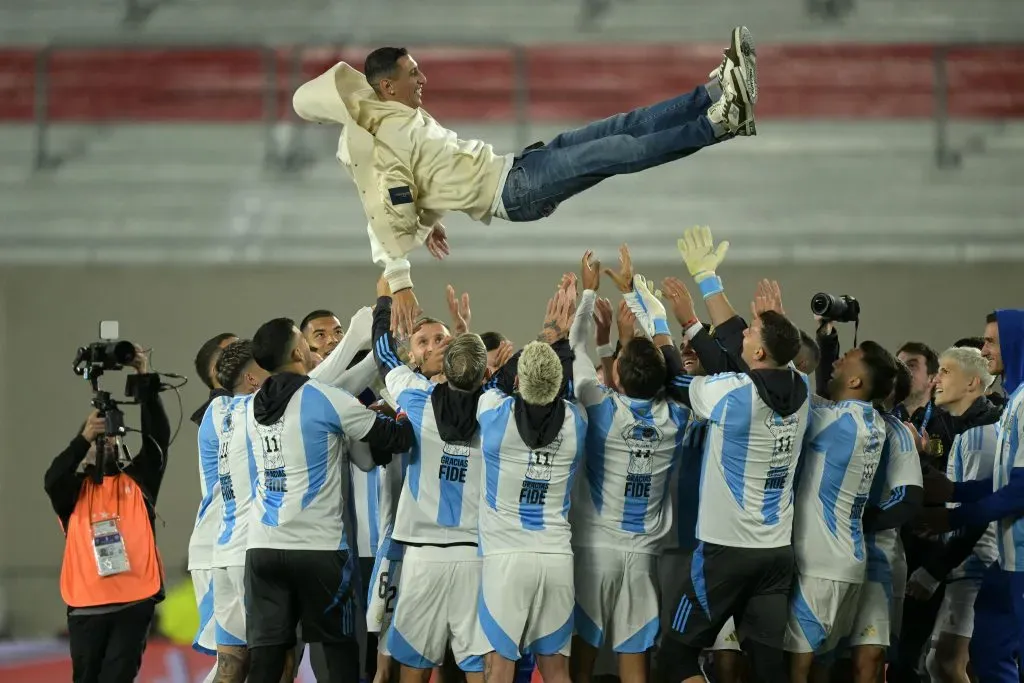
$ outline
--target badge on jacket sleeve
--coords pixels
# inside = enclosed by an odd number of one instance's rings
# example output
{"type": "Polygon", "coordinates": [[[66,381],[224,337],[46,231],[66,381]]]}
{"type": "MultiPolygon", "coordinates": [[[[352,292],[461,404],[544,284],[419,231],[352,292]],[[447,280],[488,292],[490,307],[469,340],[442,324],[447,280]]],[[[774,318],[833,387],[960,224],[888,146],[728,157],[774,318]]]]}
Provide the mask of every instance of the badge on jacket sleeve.
{"type": "Polygon", "coordinates": [[[388,188],[389,197],[392,205],[395,206],[406,204],[410,204],[414,202],[412,191],[410,186],[402,186],[400,187],[388,188]]]}

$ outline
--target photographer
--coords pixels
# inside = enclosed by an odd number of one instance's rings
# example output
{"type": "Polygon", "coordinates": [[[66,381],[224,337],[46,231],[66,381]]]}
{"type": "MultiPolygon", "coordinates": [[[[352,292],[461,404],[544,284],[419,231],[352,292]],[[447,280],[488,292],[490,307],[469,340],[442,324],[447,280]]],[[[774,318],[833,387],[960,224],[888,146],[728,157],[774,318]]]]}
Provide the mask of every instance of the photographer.
{"type": "MultiPolygon", "coordinates": [[[[137,375],[129,378],[127,391],[140,403],[142,448],[133,458],[119,440],[121,414],[107,393],[96,391],[94,409],[67,448],[55,458],[45,475],[44,486],[66,535],[61,575],[61,595],[68,607],[68,626],[74,683],[131,683],[139,669],[156,603],[163,598],[163,570],[154,535],[155,501],[162,481],[170,437],[170,426],[159,395],[161,387],[159,375],[149,373],[148,360],[138,346],[122,363],[134,367],[137,375]]],[[[104,369],[120,369],[117,363],[100,364],[94,360],[89,377],[94,381],[104,369]]]]}

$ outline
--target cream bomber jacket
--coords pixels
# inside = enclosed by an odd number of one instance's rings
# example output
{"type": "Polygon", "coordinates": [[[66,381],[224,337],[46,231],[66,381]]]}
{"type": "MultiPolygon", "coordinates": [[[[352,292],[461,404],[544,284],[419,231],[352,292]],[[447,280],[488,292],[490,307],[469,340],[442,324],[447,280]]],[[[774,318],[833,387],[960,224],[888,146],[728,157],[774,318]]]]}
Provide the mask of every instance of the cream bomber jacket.
{"type": "Polygon", "coordinates": [[[505,169],[505,158],[495,154],[491,145],[475,140],[463,141],[439,124],[422,109],[413,109],[400,103],[379,100],[361,72],[341,61],[325,73],[299,87],[292,100],[297,115],[310,122],[342,124],[337,157],[355,181],[367,219],[373,260],[381,266],[393,292],[413,286],[407,254],[423,243],[434,226],[447,211],[462,211],[476,220],[489,223],[494,200],[505,169]]]}

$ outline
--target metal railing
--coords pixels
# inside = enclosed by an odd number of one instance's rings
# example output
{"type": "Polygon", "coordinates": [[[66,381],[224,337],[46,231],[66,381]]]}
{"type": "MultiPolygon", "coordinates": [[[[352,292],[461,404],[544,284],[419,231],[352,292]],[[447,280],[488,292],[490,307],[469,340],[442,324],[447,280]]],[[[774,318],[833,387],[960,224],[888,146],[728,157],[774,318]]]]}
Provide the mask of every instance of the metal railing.
{"type": "MultiPolygon", "coordinates": [[[[34,90],[34,171],[39,172],[54,169],[68,161],[71,156],[53,151],[50,133],[55,122],[51,114],[53,91],[51,79],[53,57],[64,51],[96,49],[139,50],[164,50],[233,49],[250,50],[260,55],[262,87],[262,133],[265,168],[288,172],[301,168],[310,161],[310,153],[303,145],[304,124],[287,105],[282,116],[281,98],[284,91],[294,92],[304,79],[303,68],[307,56],[311,51],[339,53],[357,41],[326,41],[308,42],[283,48],[257,43],[224,40],[189,42],[140,36],[136,39],[120,40],[116,42],[58,41],[38,50],[35,57],[34,90]],[[294,133],[283,143],[277,140],[274,129],[282,122],[292,123],[294,133]],[[283,83],[278,72],[287,63],[287,77],[283,83]]],[[[979,47],[948,44],[932,48],[932,67],[933,73],[931,118],[934,131],[934,160],[938,169],[958,168],[965,153],[984,147],[984,140],[972,139],[958,147],[951,141],[950,82],[948,66],[951,52],[961,47],[979,47]]],[[[521,148],[530,143],[530,78],[525,47],[513,44],[473,43],[453,41],[449,46],[454,49],[483,49],[508,51],[513,69],[511,93],[511,125],[515,126],[517,147],[521,148]]],[[[416,41],[399,41],[392,36],[392,43],[417,47],[416,41]]],[[[998,48],[1009,45],[991,45],[998,48]]]]}

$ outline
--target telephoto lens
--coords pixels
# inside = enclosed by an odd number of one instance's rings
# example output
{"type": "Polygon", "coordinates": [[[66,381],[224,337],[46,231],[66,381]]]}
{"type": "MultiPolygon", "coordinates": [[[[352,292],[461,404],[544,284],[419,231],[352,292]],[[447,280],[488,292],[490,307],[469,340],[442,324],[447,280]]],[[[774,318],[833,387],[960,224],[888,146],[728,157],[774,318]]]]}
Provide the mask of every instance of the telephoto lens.
{"type": "Polygon", "coordinates": [[[860,305],[855,298],[848,295],[833,295],[826,293],[816,293],[811,300],[811,311],[815,315],[832,322],[854,322],[859,319],[860,305]]]}

